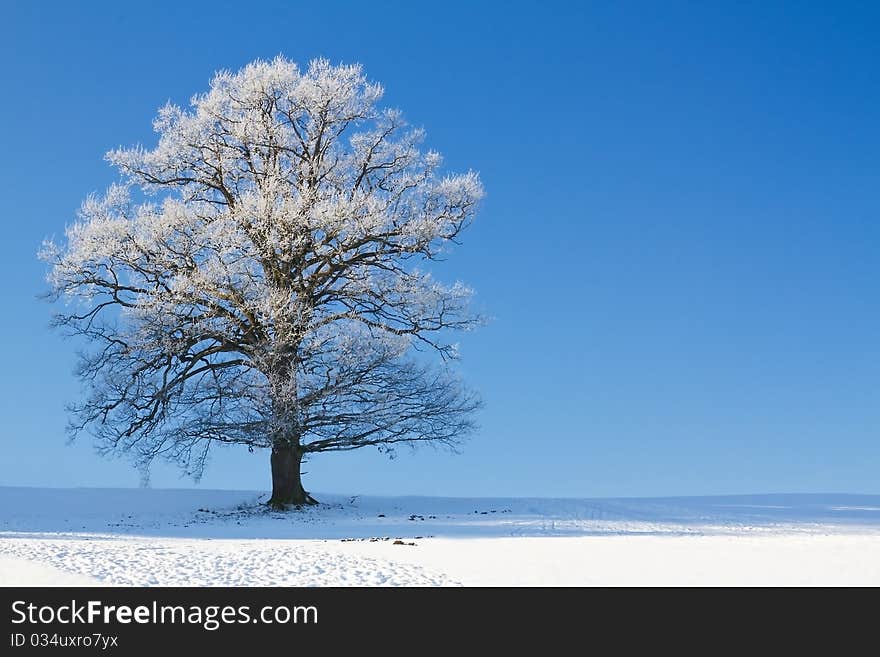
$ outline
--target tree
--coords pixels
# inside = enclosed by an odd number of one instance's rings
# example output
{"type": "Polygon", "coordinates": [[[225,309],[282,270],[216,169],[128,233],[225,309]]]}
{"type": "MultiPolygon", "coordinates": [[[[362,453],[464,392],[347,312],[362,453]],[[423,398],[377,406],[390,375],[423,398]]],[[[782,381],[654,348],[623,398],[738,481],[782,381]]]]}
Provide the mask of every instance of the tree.
{"type": "Polygon", "coordinates": [[[121,171],[121,181],[83,203],[77,222],[66,229],[66,244],[46,242],[40,256],[49,263],[50,299],[69,301],[54,323],[70,334],[85,337],[91,348],[82,354],[77,372],[89,390],[84,401],[72,407],[71,433],[92,432],[101,451],[132,453],[145,469],[158,457],[174,460],[198,478],[212,446],[226,442],[271,450],[272,505],[315,503],[301,484],[300,464],[310,454],[374,446],[389,451],[399,444],[427,442],[452,445],[473,430],[478,397],[460,383],[450,365],[457,355],[451,332],[474,327],[481,320],[469,311],[470,289],[459,283],[444,286],[417,265],[438,258],[470,222],[483,192],[477,173],[441,176],[439,154],[418,149],[424,132],[408,127],[399,111],[377,107],[384,90],[365,79],[360,66],[337,66],[315,59],[305,71],[281,57],[215,75],[207,93],[193,97],[189,111],[168,103],[153,123],[159,138],[157,147],[112,150],[106,158],[121,171]]]}

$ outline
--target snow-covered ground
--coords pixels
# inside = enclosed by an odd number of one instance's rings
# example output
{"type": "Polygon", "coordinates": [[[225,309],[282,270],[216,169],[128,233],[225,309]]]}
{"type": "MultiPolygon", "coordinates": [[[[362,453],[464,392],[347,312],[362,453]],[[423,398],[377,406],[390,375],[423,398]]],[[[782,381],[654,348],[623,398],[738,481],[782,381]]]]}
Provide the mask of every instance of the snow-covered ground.
{"type": "Polygon", "coordinates": [[[239,491],[0,488],[0,585],[741,585],[880,585],[880,495],[782,495],[633,499],[540,499],[390,498],[320,495],[322,506],[284,513],[269,511],[260,503],[266,496],[239,491]]]}

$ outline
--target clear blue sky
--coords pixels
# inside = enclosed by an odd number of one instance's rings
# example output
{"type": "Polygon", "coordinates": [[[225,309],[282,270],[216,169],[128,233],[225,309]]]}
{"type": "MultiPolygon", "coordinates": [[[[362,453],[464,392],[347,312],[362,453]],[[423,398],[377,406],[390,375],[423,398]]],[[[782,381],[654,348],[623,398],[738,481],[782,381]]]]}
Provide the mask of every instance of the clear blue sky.
{"type": "MultiPolygon", "coordinates": [[[[445,267],[447,278],[461,278],[478,289],[478,306],[495,318],[488,327],[462,340],[464,374],[486,397],[481,430],[457,456],[426,449],[390,462],[374,452],[321,456],[307,465],[306,487],[314,491],[388,494],[622,496],[764,492],[880,492],[880,6],[871,2],[581,3],[473,3],[297,2],[34,3],[4,1],[0,18],[0,180],[3,375],[0,381],[0,485],[136,486],[139,478],[126,462],[100,459],[87,441],[66,447],[64,403],[78,395],[72,346],[47,329],[51,308],[35,298],[44,288],[44,266],[34,258],[42,238],[60,234],[87,193],[103,190],[115,177],[101,157],[110,147],[152,142],[151,121],[158,106],[203,91],[214,71],[281,54],[303,62],[317,56],[364,64],[368,76],[386,85],[386,100],[428,131],[428,144],[444,153],[450,169],[479,169],[489,193],[480,216],[445,267]]],[[[269,485],[267,453],[218,451],[201,487],[262,489],[269,485]]],[[[154,486],[191,486],[171,468],[155,471],[154,486]]]]}

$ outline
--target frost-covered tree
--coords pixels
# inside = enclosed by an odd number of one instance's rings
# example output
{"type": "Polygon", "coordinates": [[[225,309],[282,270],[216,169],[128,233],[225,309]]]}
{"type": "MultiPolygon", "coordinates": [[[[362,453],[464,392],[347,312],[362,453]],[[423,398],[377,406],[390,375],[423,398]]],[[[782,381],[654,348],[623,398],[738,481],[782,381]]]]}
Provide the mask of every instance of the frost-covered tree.
{"type": "Polygon", "coordinates": [[[88,197],[62,244],[47,242],[40,255],[50,264],[51,299],[68,301],[56,324],[90,343],[77,371],[88,387],[84,402],[73,407],[72,433],[91,430],[101,451],[132,453],[143,468],[157,458],[170,458],[198,477],[212,446],[224,442],[271,450],[272,505],[314,503],[301,484],[300,463],[310,454],[374,446],[387,451],[402,443],[453,443],[473,429],[472,412],[480,405],[476,396],[460,384],[449,365],[457,357],[451,331],[474,327],[480,320],[467,309],[471,291],[461,284],[443,285],[417,266],[420,261],[436,259],[471,220],[483,191],[477,174],[441,175],[439,154],[419,149],[424,133],[407,126],[398,110],[378,108],[383,88],[366,80],[359,66],[335,66],[317,59],[304,72],[285,58],[254,62],[238,72],[218,72],[206,94],[194,96],[189,110],[170,104],[161,109],[154,123],[159,145],[110,151],[106,157],[123,175],[103,196],[88,197]]]}

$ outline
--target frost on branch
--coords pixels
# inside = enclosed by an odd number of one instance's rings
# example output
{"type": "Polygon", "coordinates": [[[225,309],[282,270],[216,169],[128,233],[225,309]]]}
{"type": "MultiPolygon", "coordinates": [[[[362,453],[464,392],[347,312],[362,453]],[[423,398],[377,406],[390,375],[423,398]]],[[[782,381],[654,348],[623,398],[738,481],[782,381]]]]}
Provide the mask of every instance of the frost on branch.
{"type": "Polygon", "coordinates": [[[92,346],[78,367],[90,393],[76,408],[72,430],[91,429],[104,450],[133,452],[143,465],[158,457],[172,458],[198,476],[213,443],[235,443],[303,454],[426,441],[452,444],[470,431],[478,399],[458,381],[449,365],[457,354],[450,334],[480,323],[469,310],[470,289],[461,284],[443,285],[418,266],[437,257],[456,240],[473,217],[483,191],[477,174],[440,174],[441,155],[422,149],[423,131],[409,127],[398,111],[377,107],[383,88],[366,80],[359,66],[334,66],[325,60],[314,60],[305,72],[283,57],[215,75],[208,92],[193,97],[189,110],[167,104],[156,118],[157,147],[113,150],[106,158],[121,171],[122,181],[101,197],[88,197],[62,244],[47,242],[40,255],[50,263],[51,295],[68,303],[55,322],[68,332],[88,338],[92,346]],[[438,354],[433,365],[425,354],[438,354]]]}

